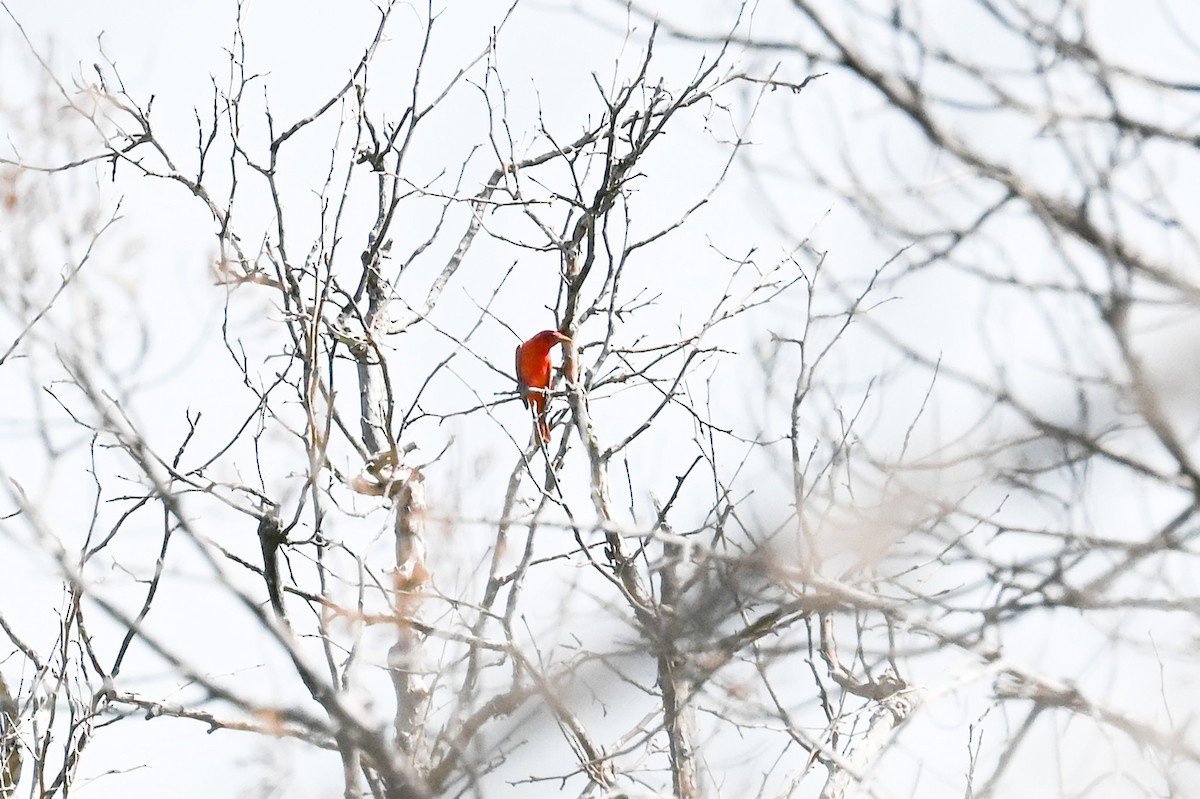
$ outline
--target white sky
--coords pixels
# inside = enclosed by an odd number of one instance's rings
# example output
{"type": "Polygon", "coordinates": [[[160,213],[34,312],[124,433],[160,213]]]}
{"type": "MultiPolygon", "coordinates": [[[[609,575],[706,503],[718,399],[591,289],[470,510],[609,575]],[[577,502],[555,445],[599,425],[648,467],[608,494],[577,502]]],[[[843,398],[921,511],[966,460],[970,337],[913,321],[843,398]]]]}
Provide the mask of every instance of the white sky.
{"type": "MultiPolygon", "coordinates": [[[[154,341],[137,409],[149,435],[174,442],[183,426],[183,407],[202,408],[213,424],[235,424],[244,407],[209,395],[214,374],[228,374],[228,357],[211,333],[225,296],[209,272],[216,254],[213,227],[194,200],[174,186],[126,176],[117,188],[101,187],[111,196],[121,193],[124,219],[113,235],[138,242],[129,252],[115,244],[104,252],[103,274],[134,289],[152,327],[174,333],[154,341]]],[[[8,7],[61,78],[94,79],[98,36],[135,98],[155,97],[154,118],[160,137],[180,153],[190,153],[195,136],[193,109],[211,108],[212,75],[224,86],[233,18],[233,4],[54,0],[9,0],[8,7]]],[[[651,250],[642,278],[665,293],[660,325],[704,315],[716,290],[705,279],[721,270],[713,249],[739,256],[758,245],[763,264],[774,264],[795,241],[811,233],[815,249],[829,251],[831,264],[851,275],[867,275],[892,251],[872,239],[845,206],[787,174],[766,176],[766,188],[735,171],[722,203],[697,215],[695,234],[651,250]]],[[[534,122],[539,111],[547,128],[566,138],[581,130],[596,97],[592,74],[609,86],[617,58],[624,76],[641,46],[604,33],[565,2],[526,3],[517,11],[501,39],[497,63],[507,92],[509,118],[526,124],[514,130],[515,150],[534,147],[534,122]]],[[[289,125],[343,83],[375,26],[375,9],[367,2],[251,0],[243,13],[249,72],[261,73],[278,128],[289,125]]],[[[87,761],[92,772],[151,763],[153,767],[99,780],[86,791],[91,796],[235,796],[255,774],[265,779],[270,767],[254,762],[273,753],[231,732],[207,736],[195,723],[161,721],[124,725],[123,736],[98,736],[87,761]]],[[[913,145],[902,136],[875,141],[878,104],[830,76],[797,97],[784,93],[765,98],[771,125],[754,128],[760,166],[802,148],[821,161],[856,143],[867,142],[881,171],[890,156],[915,175],[939,176],[938,163],[904,161],[913,145]]],[[[909,283],[899,303],[884,310],[918,340],[933,341],[949,362],[970,362],[981,344],[975,335],[981,317],[1003,325],[1003,302],[990,297],[963,298],[955,281],[932,276],[909,283]]],[[[677,212],[714,179],[721,152],[712,142],[729,131],[680,130],[648,166],[639,222],[649,227],[677,212]]],[[[1101,3],[1094,34],[1137,65],[1186,81],[1199,73],[1196,53],[1172,32],[1196,25],[1200,11],[1180,3],[1190,20],[1173,26],[1101,3]]],[[[512,402],[495,411],[500,423],[471,421],[418,428],[422,452],[432,457],[451,436],[480,443],[454,450],[446,480],[471,471],[494,478],[512,459],[503,432],[525,422],[512,402]]],[[[447,3],[435,32],[426,85],[439,85],[483,48],[505,5],[489,0],[447,3]]],[[[480,93],[459,90],[430,128],[437,136],[422,143],[428,163],[414,166],[413,178],[456,171],[486,123],[480,93]]],[[[543,306],[554,301],[547,278],[558,268],[555,257],[522,255],[499,308],[518,332],[538,330],[554,321],[543,306]]],[[[437,321],[458,332],[476,317],[473,302],[485,303],[498,274],[519,258],[495,243],[480,245],[447,297],[437,321]]],[[[403,83],[418,44],[418,12],[400,9],[374,73],[375,101],[395,119],[407,104],[403,83]]],[[[289,163],[288,206],[310,215],[315,205],[310,190],[326,172],[328,154],[317,135],[313,149],[289,163]]],[[[971,39],[972,21],[956,17],[952,0],[915,4],[947,42],[971,39]]],[[[58,606],[57,587],[44,573],[29,583],[0,587],[0,602],[58,606]]],[[[0,18],[0,65],[6,75],[32,75],[33,63],[7,18],[0,18]]],[[[272,306],[246,292],[230,310],[241,334],[251,339],[257,323],[266,331],[272,306]]],[[[311,774],[293,760],[288,796],[327,795],[330,764],[313,765],[311,774]]],[[[662,41],[658,65],[669,82],[685,79],[695,69],[696,51],[662,41]]],[[[508,371],[514,339],[497,325],[475,343],[479,357],[508,371]]],[[[155,618],[183,613],[210,589],[199,576],[188,592],[163,597],[155,618]]],[[[457,494],[472,513],[494,510],[497,491],[471,505],[469,475],[459,484],[430,490],[444,501],[457,494]]],[[[271,675],[244,664],[269,661],[278,654],[266,650],[256,657],[230,657],[228,667],[270,692],[271,675]]],[[[1004,129],[984,131],[998,152],[1026,158],[1036,147],[1004,129]]],[[[848,385],[878,371],[887,356],[867,349],[844,368],[848,385]]],[[[511,386],[478,364],[463,366],[486,400],[511,386]]],[[[661,465],[669,485],[676,455],[648,444],[636,452],[652,472],[661,465]]],[[[718,400],[736,397],[748,373],[724,367],[715,380],[718,400]]],[[[7,108],[29,101],[18,80],[0,85],[0,103],[7,108]]],[[[708,31],[727,5],[711,2],[693,16],[708,31]]],[[[458,533],[464,562],[480,557],[485,544],[458,533]]],[[[729,331],[731,347],[766,333],[762,327],[729,331]]],[[[418,374],[438,353],[403,353],[418,374]]],[[[1002,42],[979,45],[979,58],[1004,57],[1002,42]]],[[[620,30],[625,20],[605,3],[595,10],[620,30]]],[[[441,262],[433,258],[411,285],[422,287],[441,262]]],[[[768,483],[760,488],[764,507],[782,488],[768,483]]],[[[731,104],[731,118],[744,119],[745,97],[731,104]]],[[[490,159],[474,160],[472,176],[490,171],[490,159]]],[[[1072,644],[1071,653],[1086,661],[1094,650],[1072,644]]],[[[251,222],[264,211],[249,204],[240,211],[251,222]]],[[[766,9],[756,31],[774,31],[766,9]]],[[[787,311],[760,324],[788,325],[787,311]]],[[[912,416],[907,406],[891,410],[897,420],[912,416]]],[[[412,220],[414,241],[420,239],[420,219],[412,220]]],[[[437,246],[452,247],[458,236],[449,235],[437,246]]],[[[16,142],[24,155],[37,143],[16,142]]],[[[1121,512],[1103,521],[1121,526],[1121,512]]],[[[1123,509],[1138,518],[1145,508],[1123,509]]]]}

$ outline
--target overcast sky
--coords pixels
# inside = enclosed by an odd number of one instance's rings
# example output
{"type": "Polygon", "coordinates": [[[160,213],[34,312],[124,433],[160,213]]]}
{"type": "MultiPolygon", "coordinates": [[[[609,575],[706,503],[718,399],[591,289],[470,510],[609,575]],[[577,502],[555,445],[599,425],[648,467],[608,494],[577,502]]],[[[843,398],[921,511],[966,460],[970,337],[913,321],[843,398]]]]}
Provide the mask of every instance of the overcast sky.
{"type": "MultiPolygon", "coordinates": [[[[649,293],[662,292],[659,314],[629,321],[628,339],[687,327],[704,318],[724,286],[713,282],[728,262],[756,249],[764,266],[826,258],[853,285],[885,264],[907,244],[867,227],[847,204],[794,168],[798,152],[840,178],[840,153],[858,151],[870,178],[903,192],[902,176],[940,190],[958,180],[909,133],[886,130],[879,100],[834,75],[813,82],[802,94],[735,92],[702,123],[672,133],[636,183],[634,228],[650,231],[674,219],[722,175],[729,142],[761,99],[747,161],[729,172],[720,197],[667,245],[647,247],[641,276],[649,293]]],[[[218,252],[212,218],[179,186],[122,173],[114,186],[100,169],[92,186],[109,209],[121,198],[121,217],[97,265],[154,329],[133,409],[149,435],[169,443],[187,429],[183,408],[201,409],[216,426],[238,424],[244,408],[212,394],[213,376],[231,368],[217,329],[225,311],[226,292],[212,280],[218,252]]],[[[501,79],[515,155],[543,150],[539,126],[566,141],[594,120],[598,87],[622,81],[638,61],[648,24],[611,3],[522,3],[503,29],[491,74],[475,66],[470,86],[449,95],[410,177],[450,192],[463,169],[462,194],[472,194],[496,164],[491,152],[471,153],[489,124],[484,96],[496,98],[501,79]]],[[[11,0],[5,5],[66,89],[102,79],[115,86],[111,59],[131,96],[153,104],[159,139],[187,159],[195,158],[196,114],[211,114],[214,86],[227,87],[235,14],[233,3],[11,0]]],[[[433,320],[452,336],[466,335],[495,289],[499,299],[465,357],[430,390],[458,408],[510,392],[511,349],[519,338],[553,324],[558,255],[513,250],[498,236],[475,248],[433,320]],[[513,271],[501,292],[498,275],[513,271]]],[[[262,76],[247,107],[260,110],[266,97],[278,130],[309,114],[345,82],[375,30],[378,15],[372,3],[305,0],[249,0],[241,13],[248,72],[262,76]]],[[[1072,319],[1010,306],[958,276],[937,272],[912,277],[879,313],[931,356],[982,373],[991,363],[977,356],[1001,334],[1011,351],[1014,384],[1055,402],[1042,328],[1072,326],[1072,319]]],[[[110,767],[134,772],[97,781],[91,796],[231,796],[269,773],[280,749],[252,746],[232,732],[208,735],[195,723],[126,724],[122,736],[98,737],[87,762],[93,776],[110,767]]],[[[468,518],[494,512],[501,491],[471,492],[479,474],[493,480],[505,469],[528,420],[512,401],[485,416],[416,425],[418,451],[431,457],[456,440],[430,493],[468,518]]],[[[1135,4],[1095,3],[1093,35],[1115,56],[1167,79],[1196,80],[1197,52],[1181,32],[1196,28],[1200,8],[1182,2],[1169,13],[1134,10],[1135,4]]],[[[37,137],[39,65],[10,18],[0,16],[0,105],[31,125],[8,136],[18,155],[38,164],[90,154],[85,132],[78,137],[80,152],[42,151],[37,137]]],[[[430,95],[483,52],[508,6],[489,0],[465,0],[441,9],[423,79],[430,95]]],[[[408,105],[407,76],[420,46],[422,10],[398,9],[372,74],[372,102],[394,120],[408,105]]],[[[1051,188],[1069,183],[1054,143],[1041,141],[1028,119],[1009,126],[976,123],[963,96],[962,131],[999,157],[1039,165],[1032,173],[1051,188]]],[[[986,62],[1006,63],[1011,48],[952,0],[911,3],[939,38],[986,62]]],[[[326,175],[333,130],[324,126],[288,156],[285,203],[315,235],[318,207],[314,192],[326,175]]],[[[768,418],[765,397],[744,395],[754,367],[722,364],[705,373],[716,403],[740,403],[747,409],[741,433],[777,436],[786,432],[768,418]]],[[[52,616],[62,599],[48,563],[0,589],[5,608],[30,605],[30,620],[52,616]]],[[[694,33],[718,33],[733,24],[729,3],[663,3],[666,16],[694,33]]],[[[257,325],[268,336],[279,308],[249,287],[228,308],[233,325],[252,346],[257,325]]],[[[796,308],[784,308],[717,335],[720,342],[740,353],[795,322],[796,308]]],[[[898,402],[878,411],[881,448],[895,447],[924,396],[924,387],[913,381],[898,402]]],[[[655,64],[667,86],[683,83],[697,69],[701,48],[662,39],[655,64]]],[[[895,357],[865,343],[837,367],[849,391],[858,390],[895,357]]],[[[1036,275],[1046,250],[1015,228],[996,245],[994,258],[1036,275]]],[[[289,763],[292,796],[328,796],[333,757],[320,764],[289,763]]],[[[669,420],[635,454],[669,486],[675,475],[669,420]]],[[[927,430],[930,449],[975,416],[943,399],[927,430]]],[[[277,652],[228,658],[228,668],[270,692],[266,664],[277,652]]],[[[240,207],[243,240],[266,232],[269,208],[263,196],[240,207]]],[[[443,235],[411,278],[414,290],[427,284],[458,237],[443,235]]],[[[409,374],[424,374],[450,347],[432,335],[428,348],[402,353],[409,374]]],[[[769,521],[771,503],[787,496],[787,480],[776,475],[760,484],[754,506],[769,521]]],[[[1145,509],[1114,500],[1097,527],[1118,530],[1145,509]]],[[[749,29],[764,35],[790,36],[784,18],[763,7],[749,29]]],[[[164,599],[155,620],[175,607],[184,615],[206,587],[164,599]]],[[[416,246],[436,214],[407,220],[402,245],[416,246]]],[[[481,558],[487,542],[458,539],[454,556],[470,563],[481,558]]],[[[1197,207],[1194,181],[1168,187],[1184,210],[1197,207]]],[[[126,342],[133,359],[142,343],[137,329],[114,324],[114,340],[126,342]]],[[[1085,663],[1095,651],[1059,641],[1058,657],[1085,663]]],[[[36,397],[13,400],[20,419],[31,418],[36,397]]],[[[802,80],[806,66],[792,61],[782,67],[786,80],[802,80]]],[[[1145,248],[1173,254],[1173,239],[1145,239],[1145,248]]],[[[1195,111],[1150,107],[1147,112],[1169,119],[1195,111]]],[[[78,470],[67,477],[87,496],[88,475],[78,470]]],[[[738,56],[746,66],[762,66],[770,53],[738,56]]],[[[64,204],[89,202],[86,184],[64,204]]],[[[262,130],[262,116],[249,114],[246,128],[262,130]]],[[[142,674],[148,685],[170,675],[142,674]]],[[[959,210],[949,190],[946,213],[959,210]]],[[[49,510],[70,519],[70,507],[49,510]]]]}

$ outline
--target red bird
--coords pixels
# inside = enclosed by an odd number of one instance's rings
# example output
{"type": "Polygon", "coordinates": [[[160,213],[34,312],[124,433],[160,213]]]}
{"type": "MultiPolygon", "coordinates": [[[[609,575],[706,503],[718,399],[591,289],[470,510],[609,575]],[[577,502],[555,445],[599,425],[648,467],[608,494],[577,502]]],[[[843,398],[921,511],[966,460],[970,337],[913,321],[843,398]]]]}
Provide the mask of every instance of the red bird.
{"type": "Polygon", "coordinates": [[[526,407],[531,408],[531,413],[535,416],[537,428],[542,442],[548,442],[550,438],[550,427],[547,417],[548,391],[550,386],[551,368],[550,350],[561,342],[570,342],[569,338],[556,330],[543,330],[518,346],[515,355],[518,390],[526,407]]]}

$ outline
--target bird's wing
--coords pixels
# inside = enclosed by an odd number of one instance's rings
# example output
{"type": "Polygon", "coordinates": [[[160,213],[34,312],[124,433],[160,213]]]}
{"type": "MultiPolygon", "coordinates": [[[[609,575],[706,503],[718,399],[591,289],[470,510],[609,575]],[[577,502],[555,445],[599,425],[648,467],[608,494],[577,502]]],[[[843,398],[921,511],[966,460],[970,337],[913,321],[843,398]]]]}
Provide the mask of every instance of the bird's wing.
{"type": "Polygon", "coordinates": [[[524,404],[528,407],[529,403],[528,393],[529,385],[524,381],[522,358],[522,345],[518,344],[515,350],[515,371],[518,389],[520,395],[524,404]]]}

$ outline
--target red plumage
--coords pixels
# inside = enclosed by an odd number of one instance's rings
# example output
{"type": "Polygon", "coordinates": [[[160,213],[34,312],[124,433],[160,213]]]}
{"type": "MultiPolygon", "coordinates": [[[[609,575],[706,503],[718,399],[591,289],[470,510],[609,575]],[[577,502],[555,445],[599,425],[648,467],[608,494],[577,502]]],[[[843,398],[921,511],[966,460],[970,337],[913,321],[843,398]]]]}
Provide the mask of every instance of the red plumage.
{"type": "Polygon", "coordinates": [[[556,330],[543,330],[517,347],[515,356],[518,390],[523,401],[533,414],[539,435],[543,442],[550,441],[550,429],[547,417],[548,393],[551,375],[551,363],[550,352],[557,344],[571,340],[556,330]]]}

